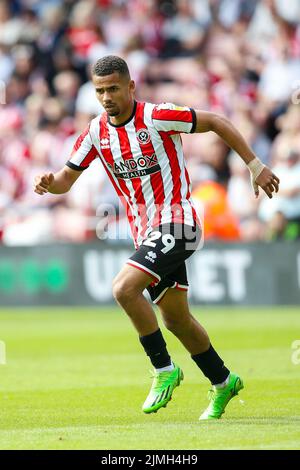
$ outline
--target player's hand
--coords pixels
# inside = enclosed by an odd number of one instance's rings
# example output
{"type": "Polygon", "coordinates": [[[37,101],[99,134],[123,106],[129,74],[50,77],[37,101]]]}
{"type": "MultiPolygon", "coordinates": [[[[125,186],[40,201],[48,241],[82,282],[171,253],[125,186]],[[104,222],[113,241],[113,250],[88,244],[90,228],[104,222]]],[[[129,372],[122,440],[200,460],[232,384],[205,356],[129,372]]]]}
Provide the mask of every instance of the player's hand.
{"type": "Polygon", "coordinates": [[[47,174],[41,175],[35,177],[34,180],[35,185],[34,190],[37,194],[43,195],[43,194],[47,193],[50,186],[53,183],[54,179],[54,175],[51,173],[47,174]]]}
{"type": "Polygon", "coordinates": [[[259,187],[261,187],[270,199],[274,196],[271,194],[275,191],[277,193],[279,189],[279,185],[280,181],[278,177],[266,166],[265,167],[256,179],[255,182],[254,190],[255,192],[255,196],[258,197],[259,193],[259,187]]]}

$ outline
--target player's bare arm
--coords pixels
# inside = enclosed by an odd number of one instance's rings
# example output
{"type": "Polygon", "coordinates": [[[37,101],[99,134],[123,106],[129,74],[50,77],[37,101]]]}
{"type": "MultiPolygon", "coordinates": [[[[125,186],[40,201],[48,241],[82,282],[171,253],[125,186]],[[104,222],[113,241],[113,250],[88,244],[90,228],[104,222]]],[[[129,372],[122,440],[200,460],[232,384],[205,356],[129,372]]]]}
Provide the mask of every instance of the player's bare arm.
{"type": "Polygon", "coordinates": [[[251,173],[253,185],[256,197],[259,195],[258,185],[262,188],[269,198],[272,198],[272,194],[274,191],[278,193],[280,180],[268,167],[262,164],[235,126],[224,116],[214,113],[196,110],[196,116],[197,120],[195,132],[205,132],[212,131],[219,135],[224,140],[226,144],[239,154],[248,167],[251,173]]]}
{"type": "Polygon", "coordinates": [[[72,186],[78,178],[82,172],[71,169],[67,166],[64,166],[60,171],[54,174],[52,173],[48,173],[41,175],[36,176],[34,180],[35,185],[34,190],[37,194],[42,195],[49,192],[53,194],[62,194],[68,192],[72,186]]]}

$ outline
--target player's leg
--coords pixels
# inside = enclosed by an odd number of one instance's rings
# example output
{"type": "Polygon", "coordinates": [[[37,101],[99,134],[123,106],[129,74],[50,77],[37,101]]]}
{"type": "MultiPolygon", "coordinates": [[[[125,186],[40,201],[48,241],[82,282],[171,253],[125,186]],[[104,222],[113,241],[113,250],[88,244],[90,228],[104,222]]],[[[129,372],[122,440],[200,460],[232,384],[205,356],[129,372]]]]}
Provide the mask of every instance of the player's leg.
{"type": "Polygon", "coordinates": [[[121,270],[113,281],[113,296],[118,303],[125,311],[131,320],[140,337],[154,333],[159,328],[155,313],[143,294],[144,289],[153,281],[153,277],[146,273],[127,264],[121,269],[121,270]]]}
{"type": "Polygon", "coordinates": [[[182,343],[192,356],[207,351],[210,345],[210,341],[207,333],[203,326],[193,317],[190,311],[187,299],[187,291],[173,288],[169,288],[162,298],[157,304],[162,315],[162,318],[167,329],[173,333],[182,343]]]}
{"type": "Polygon", "coordinates": [[[230,372],[225,366],[223,361],[211,345],[207,332],[191,314],[189,308],[186,291],[169,288],[158,304],[164,322],[166,326],[182,343],[190,353],[192,358],[203,373],[210,381],[213,387],[209,406],[200,417],[201,420],[206,419],[216,419],[221,417],[229,400],[239,392],[243,387],[243,383],[239,376],[230,372]]]}
{"type": "Polygon", "coordinates": [[[173,390],[180,382],[184,378],[181,369],[173,363],[167,350],[165,341],[159,328],[155,314],[151,306],[143,295],[143,290],[154,280],[149,274],[136,267],[125,265],[115,279],[113,283],[113,294],[116,300],[125,311],[131,320],[139,335],[139,339],[155,370],[153,383],[149,394],[143,406],[143,412],[148,413],[156,412],[160,408],[166,405],[171,398],[173,390]]]}
{"type": "Polygon", "coordinates": [[[158,304],[165,325],[182,343],[186,349],[190,352],[192,358],[205,375],[213,385],[223,383],[229,377],[229,371],[224,365],[224,363],[211,346],[209,337],[204,327],[191,315],[188,303],[186,290],[180,290],[170,288],[165,294],[158,304]]]}

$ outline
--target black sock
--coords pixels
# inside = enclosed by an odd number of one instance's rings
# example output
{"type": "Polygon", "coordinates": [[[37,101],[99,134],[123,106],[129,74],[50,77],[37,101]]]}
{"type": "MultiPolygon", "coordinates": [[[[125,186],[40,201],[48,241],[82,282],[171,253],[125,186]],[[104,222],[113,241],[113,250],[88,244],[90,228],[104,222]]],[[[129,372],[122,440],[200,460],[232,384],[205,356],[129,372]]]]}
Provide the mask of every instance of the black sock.
{"type": "Polygon", "coordinates": [[[224,382],[228,376],[230,372],[224,365],[224,363],[212,346],[211,344],[209,348],[206,352],[191,356],[206,377],[210,380],[213,385],[218,384],[224,382]]]}
{"type": "Polygon", "coordinates": [[[171,359],[166,348],[166,344],[161,332],[159,328],[157,331],[153,333],[139,338],[142,345],[146,353],[149,357],[153,366],[156,368],[162,368],[171,365],[171,359]]]}

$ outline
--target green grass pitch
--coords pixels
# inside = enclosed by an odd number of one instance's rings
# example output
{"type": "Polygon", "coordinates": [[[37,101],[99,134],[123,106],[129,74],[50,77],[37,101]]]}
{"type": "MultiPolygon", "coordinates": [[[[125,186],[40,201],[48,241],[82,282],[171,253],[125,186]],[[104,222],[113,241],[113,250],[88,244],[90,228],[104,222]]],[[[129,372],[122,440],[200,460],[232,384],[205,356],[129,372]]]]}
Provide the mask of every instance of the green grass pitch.
{"type": "Polygon", "coordinates": [[[156,414],[146,415],[140,409],[151,385],[150,366],[130,322],[122,311],[116,308],[87,308],[0,309],[0,340],[6,343],[7,365],[0,365],[0,449],[245,449],[300,449],[300,365],[292,363],[292,343],[300,337],[300,308],[194,308],[193,312],[208,330],[213,344],[231,369],[240,373],[245,383],[245,389],[231,401],[223,418],[215,422],[199,422],[198,417],[206,406],[209,383],[202,375],[176,338],[164,329],[170,352],[184,370],[185,379],[180,387],[175,390],[172,401],[156,414]]]}

